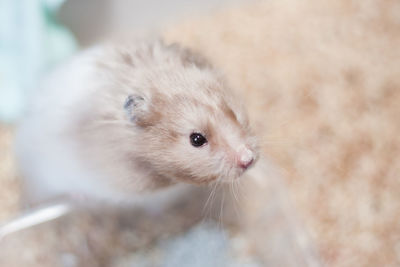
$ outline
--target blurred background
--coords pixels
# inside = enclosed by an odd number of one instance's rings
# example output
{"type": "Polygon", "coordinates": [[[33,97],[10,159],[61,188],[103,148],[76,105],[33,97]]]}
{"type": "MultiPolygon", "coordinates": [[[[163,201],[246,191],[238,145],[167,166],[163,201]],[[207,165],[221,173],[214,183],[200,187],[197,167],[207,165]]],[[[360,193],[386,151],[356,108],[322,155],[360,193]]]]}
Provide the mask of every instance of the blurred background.
{"type": "MultiPolygon", "coordinates": [[[[316,0],[214,1],[172,1],[76,0],[58,1],[0,0],[0,223],[20,213],[20,192],[16,166],[13,159],[12,146],[15,124],[22,115],[26,98],[34,92],[35,84],[46,71],[80,49],[118,35],[138,36],[158,33],[170,42],[178,42],[202,52],[225,73],[229,81],[240,89],[248,108],[253,126],[262,141],[263,151],[270,165],[255,174],[258,178],[244,182],[239,205],[226,203],[226,218],[222,227],[218,198],[215,205],[215,219],[204,223],[204,217],[193,211],[202,210],[203,206],[178,206],[161,220],[164,225],[150,224],[147,215],[139,214],[143,221],[132,220],[135,216],[108,211],[104,214],[76,214],[0,241],[0,266],[325,266],[400,266],[400,0],[352,0],[320,1],[316,0]]],[[[198,200],[204,197],[202,192],[198,192],[198,200]]]]}
{"type": "Polygon", "coordinates": [[[111,1],[107,0],[68,0],[36,0],[32,1],[22,0],[15,1],[3,0],[0,3],[0,15],[1,21],[0,38],[0,78],[0,119],[4,121],[12,121],[20,116],[25,97],[38,81],[44,72],[79,49],[89,46],[110,38],[122,35],[137,36],[147,36],[158,31],[167,24],[194,14],[198,15],[212,12],[225,5],[241,1],[239,0],[218,0],[192,1],[175,0],[166,2],[156,0],[144,1],[134,0],[130,1],[122,0],[111,1]]]}

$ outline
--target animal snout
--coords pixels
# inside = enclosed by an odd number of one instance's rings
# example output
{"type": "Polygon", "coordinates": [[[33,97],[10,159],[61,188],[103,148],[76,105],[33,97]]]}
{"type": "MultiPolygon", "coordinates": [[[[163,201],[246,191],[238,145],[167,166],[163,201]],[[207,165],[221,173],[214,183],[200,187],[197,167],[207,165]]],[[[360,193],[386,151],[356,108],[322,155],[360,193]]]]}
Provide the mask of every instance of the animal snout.
{"type": "Polygon", "coordinates": [[[254,160],[254,153],[249,149],[245,147],[243,147],[243,148],[239,150],[237,160],[237,165],[242,168],[245,169],[246,169],[251,166],[254,160]]]}

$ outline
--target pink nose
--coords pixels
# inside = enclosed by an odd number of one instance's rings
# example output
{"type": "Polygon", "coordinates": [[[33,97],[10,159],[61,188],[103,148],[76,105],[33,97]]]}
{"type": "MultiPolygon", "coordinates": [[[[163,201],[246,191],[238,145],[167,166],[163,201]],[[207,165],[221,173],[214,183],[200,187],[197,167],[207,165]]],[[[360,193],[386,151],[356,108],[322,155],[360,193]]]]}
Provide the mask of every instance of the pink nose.
{"type": "Polygon", "coordinates": [[[253,163],[253,159],[252,159],[248,161],[239,161],[239,166],[244,169],[246,169],[253,163]]]}
{"type": "Polygon", "coordinates": [[[252,151],[246,148],[244,148],[239,151],[237,161],[238,166],[244,169],[247,169],[252,164],[254,160],[254,156],[252,151]]]}

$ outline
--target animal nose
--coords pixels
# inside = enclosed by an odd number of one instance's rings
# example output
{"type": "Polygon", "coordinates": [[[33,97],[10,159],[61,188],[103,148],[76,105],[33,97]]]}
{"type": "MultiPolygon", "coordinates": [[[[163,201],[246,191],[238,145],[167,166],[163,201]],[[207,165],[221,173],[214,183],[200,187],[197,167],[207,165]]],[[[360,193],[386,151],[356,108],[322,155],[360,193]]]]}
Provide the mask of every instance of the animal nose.
{"type": "Polygon", "coordinates": [[[253,158],[248,161],[240,161],[239,166],[244,169],[247,169],[253,162],[253,158]]]}
{"type": "Polygon", "coordinates": [[[254,155],[252,151],[247,148],[244,148],[239,151],[238,156],[237,162],[238,166],[244,169],[247,169],[253,163],[254,159],[254,155]]]}

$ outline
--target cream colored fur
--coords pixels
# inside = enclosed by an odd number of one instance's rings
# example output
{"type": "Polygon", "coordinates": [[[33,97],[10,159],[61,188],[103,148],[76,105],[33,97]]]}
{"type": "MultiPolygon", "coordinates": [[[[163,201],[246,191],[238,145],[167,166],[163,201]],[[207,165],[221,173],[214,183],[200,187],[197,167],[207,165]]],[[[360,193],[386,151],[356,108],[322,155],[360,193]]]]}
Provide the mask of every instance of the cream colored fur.
{"type": "Polygon", "coordinates": [[[133,44],[106,44],[82,53],[56,71],[46,82],[33,100],[33,104],[20,128],[17,140],[20,160],[28,191],[35,190],[33,198],[44,198],[68,195],[80,199],[94,198],[120,201],[135,200],[137,194],[180,182],[206,184],[220,180],[229,181],[241,175],[243,171],[236,163],[244,146],[248,148],[252,157],[257,158],[256,142],[249,128],[247,116],[242,106],[221,76],[205,60],[191,52],[174,45],[168,46],[159,41],[133,44]],[[139,95],[144,101],[134,109],[135,119],[130,118],[123,106],[129,95],[139,95]],[[207,136],[208,142],[205,146],[198,148],[191,146],[189,137],[192,132],[199,132],[207,136]]]}

